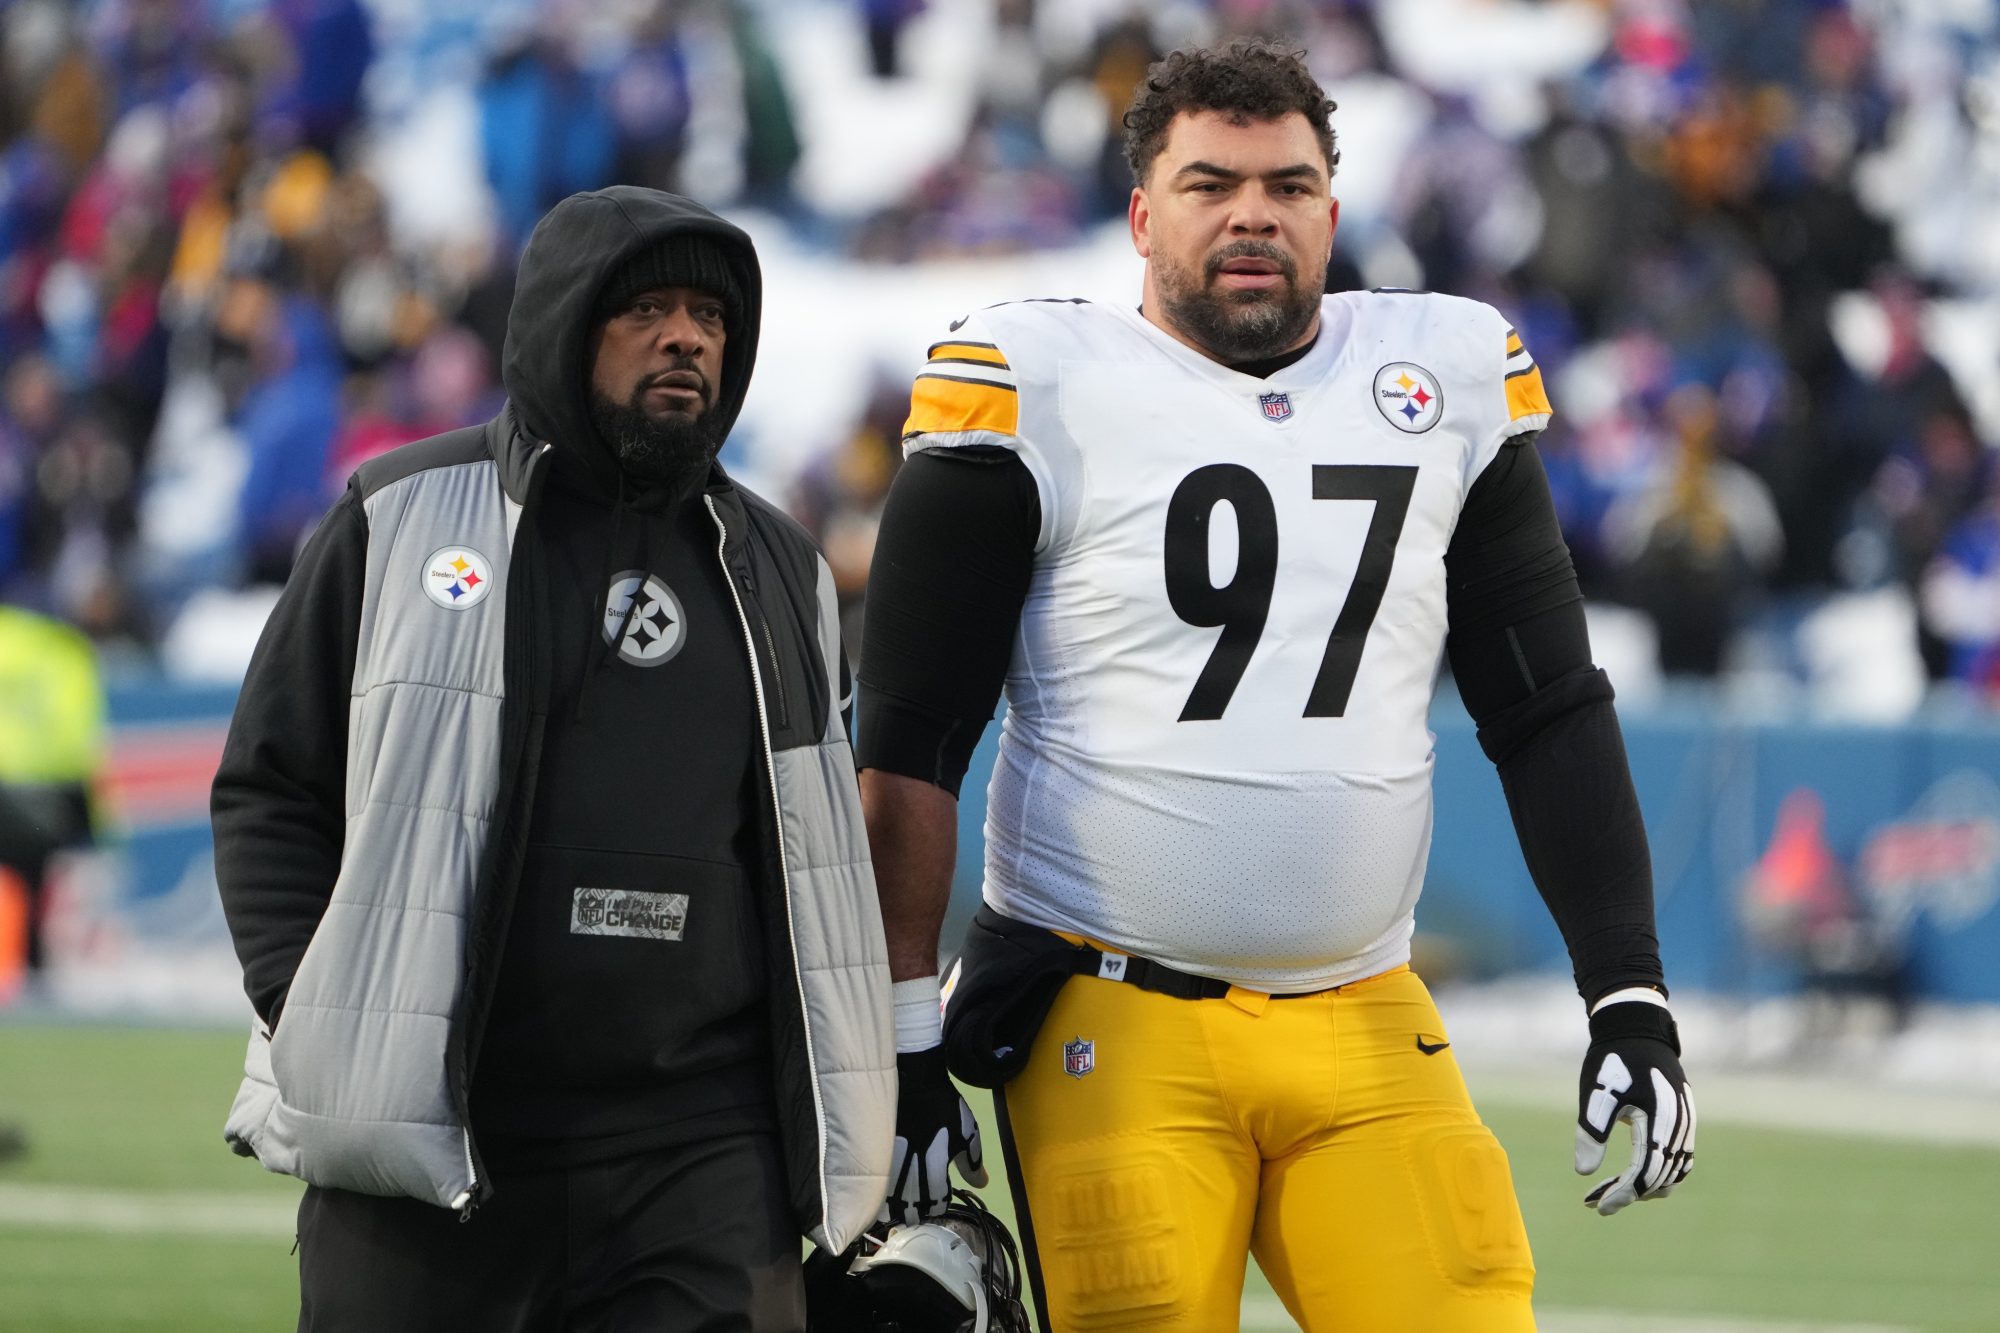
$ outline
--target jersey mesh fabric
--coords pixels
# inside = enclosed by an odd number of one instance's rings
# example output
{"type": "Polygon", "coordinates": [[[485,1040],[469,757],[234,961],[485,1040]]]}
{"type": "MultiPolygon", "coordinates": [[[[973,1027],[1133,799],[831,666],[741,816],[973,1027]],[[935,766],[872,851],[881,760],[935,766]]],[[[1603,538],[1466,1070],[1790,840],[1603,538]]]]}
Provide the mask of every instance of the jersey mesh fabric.
{"type": "Polygon", "coordinates": [[[1017,715],[1009,713],[988,798],[985,899],[1009,918],[1084,935],[1115,948],[1248,987],[1280,993],[1317,990],[1378,973],[1408,958],[1414,906],[1422,885],[1431,830],[1430,766],[1393,781],[1331,773],[1174,773],[1091,764],[1066,748],[1022,739],[1017,715]]]}
{"type": "Polygon", "coordinates": [[[997,408],[941,417],[934,432],[913,412],[910,448],[999,443],[1022,456],[1040,491],[1043,532],[1006,689],[1010,708],[988,801],[986,898],[998,911],[1234,983],[1282,993],[1343,984],[1405,962],[1431,832],[1429,704],[1446,634],[1444,554],[1469,487],[1510,435],[1547,422],[1506,378],[1524,354],[1497,311],[1456,297],[1354,293],[1325,297],[1321,339],[1299,362],[1259,379],[1207,360],[1126,309],[1080,304],[1023,303],[984,311],[953,331],[1006,364],[1007,385],[973,388],[997,408]],[[1321,702],[1339,624],[1358,647],[1332,706],[1321,702]],[[1395,417],[1379,399],[1385,384],[1423,385],[1424,412],[1395,417]],[[1351,625],[1346,611],[1368,575],[1377,583],[1351,625]],[[1240,661],[1217,672],[1232,633],[1240,661]]]}

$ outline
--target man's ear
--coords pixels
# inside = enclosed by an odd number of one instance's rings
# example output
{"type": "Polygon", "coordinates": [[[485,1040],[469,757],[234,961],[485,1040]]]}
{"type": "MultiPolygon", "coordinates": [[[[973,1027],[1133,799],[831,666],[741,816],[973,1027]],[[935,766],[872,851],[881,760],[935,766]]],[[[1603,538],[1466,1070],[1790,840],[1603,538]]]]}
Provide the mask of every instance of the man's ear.
{"type": "Polygon", "coordinates": [[[1128,205],[1128,218],[1133,244],[1140,257],[1150,259],[1152,246],[1150,232],[1150,202],[1143,186],[1134,186],[1128,205]]]}

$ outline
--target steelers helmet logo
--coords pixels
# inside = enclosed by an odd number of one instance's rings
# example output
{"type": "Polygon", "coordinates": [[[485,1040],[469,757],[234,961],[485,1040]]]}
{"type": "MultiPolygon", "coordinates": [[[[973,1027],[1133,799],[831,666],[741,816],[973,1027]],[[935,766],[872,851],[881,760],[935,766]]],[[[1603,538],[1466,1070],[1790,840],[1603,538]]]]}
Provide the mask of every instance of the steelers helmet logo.
{"type": "Polygon", "coordinates": [[[1378,409],[1389,423],[1405,433],[1423,433],[1437,424],[1442,414],[1442,394],[1438,381],[1430,372],[1413,363],[1395,362],[1381,368],[1374,377],[1373,396],[1378,409]]]}
{"type": "Polygon", "coordinates": [[[472,548],[454,545],[440,548],[425,561],[421,576],[421,583],[428,598],[439,606],[456,611],[468,610],[481,604],[486,598],[492,585],[492,567],[485,557],[472,548]]]}
{"type": "Polygon", "coordinates": [[[603,616],[602,635],[609,644],[623,625],[624,633],[618,644],[618,656],[626,663],[641,667],[658,667],[676,656],[686,642],[685,615],[678,599],[660,579],[637,569],[616,575],[609,589],[603,616]]]}

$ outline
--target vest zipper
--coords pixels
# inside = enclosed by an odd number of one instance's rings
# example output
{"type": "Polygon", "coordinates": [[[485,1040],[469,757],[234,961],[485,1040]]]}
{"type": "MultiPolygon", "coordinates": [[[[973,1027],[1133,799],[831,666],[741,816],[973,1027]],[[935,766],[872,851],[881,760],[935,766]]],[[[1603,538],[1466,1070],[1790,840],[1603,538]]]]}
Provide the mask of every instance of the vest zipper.
{"type": "MultiPolygon", "coordinates": [[[[788,860],[785,848],[769,719],[766,713],[762,675],[757,656],[755,636],[744,602],[728,563],[728,530],[712,496],[704,496],[704,502],[719,533],[717,552],[741,624],[750,667],[773,818],[789,949],[793,962],[817,1134],[816,1168],[824,1223],[830,1197],[825,1178],[827,1147],[826,1115],[818,1077],[811,1018],[799,965],[796,931],[792,911],[788,860]]],[[[779,670],[774,652],[773,668],[779,670]]],[[[768,622],[764,628],[769,641],[768,622]]]]}
{"type": "Polygon", "coordinates": [[[461,1129],[463,1149],[468,1173],[468,1188],[452,1201],[451,1205],[461,1223],[468,1222],[478,1204],[479,1180],[473,1157],[470,1131],[469,1127],[461,1129]]]}
{"type": "Polygon", "coordinates": [[[763,631],[766,646],[773,669],[773,682],[776,695],[776,709],[778,722],[782,726],[787,726],[789,716],[783,674],[775,648],[775,642],[770,629],[768,618],[760,605],[758,611],[759,624],[763,631]]]}

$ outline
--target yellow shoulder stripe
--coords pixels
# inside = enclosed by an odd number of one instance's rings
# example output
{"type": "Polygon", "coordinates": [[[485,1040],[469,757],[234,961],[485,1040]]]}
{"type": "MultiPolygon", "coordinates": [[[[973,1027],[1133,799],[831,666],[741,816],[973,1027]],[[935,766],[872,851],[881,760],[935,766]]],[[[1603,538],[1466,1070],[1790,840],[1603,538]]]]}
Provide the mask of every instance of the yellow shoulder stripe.
{"type": "Polygon", "coordinates": [[[1547,396],[1539,367],[1532,366],[1510,374],[1504,380],[1509,419],[1513,420],[1532,415],[1551,414],[1553,410],[1547,396]]]}
{"type": "Polygon", "coordinates": [[[1006,368],[1008,363],[998,347],[991,344],[972,342],[953,342],[947,341],[932,345],[927,353],[931,360],[966,361],[1006,368]]]}
{"type": "Polygon", "coordinates": [[[920,373],[913,382],[911,409],[903,431],[905,439],[914,435],[982,430],[1011,435],[1018,430],[1018,393],[1013,389],[978,380],[953,377],[939,370],[920,373]]]}
{"type": "Polygon", "coordinates": [[[1507,335],[1506,346],[1506,354],[1511,357],[1523,350],[1524,345],[1517,332],[1510,330],[1507,335]]]}

